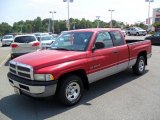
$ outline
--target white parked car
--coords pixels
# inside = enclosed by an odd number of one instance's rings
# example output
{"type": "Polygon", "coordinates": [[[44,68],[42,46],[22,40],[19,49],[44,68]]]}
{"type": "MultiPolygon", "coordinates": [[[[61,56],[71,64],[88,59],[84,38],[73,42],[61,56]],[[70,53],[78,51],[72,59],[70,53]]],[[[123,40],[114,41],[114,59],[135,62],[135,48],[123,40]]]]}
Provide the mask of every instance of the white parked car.
{"type": "Polygon", "coordinates": [[[130,27],[132,28],[128,28],[127,33],[129,35],[137,35],[135,36],[144,35],[144,37],[147,33],[146,30],[143,29],[139,27],[130,27]]]}
{"type": "Polygon", "coordinates": [[[54,38],[51,34],[50,36],[41,36],[40,40],[41,44],[41,49],[50,48],[52,43],[55,41],[55,36],[54,38]]]}
{"type": "Polygon", "coordinates": [[[11,58],[12,58],[28,53],[36,51],[39,49],[40,49],[40,43],[35,36],[36,35],[19,35],[17,36],[16,36],[12,44],[11,45],[11,58]]]}
{"type": "Polygon", "coordinates": [[[1,43],[2,41],[2,47],[6,45],[10,45],[13,41],[14,37],[13,35],[7,35],[3,36],[1,43]]]}
{"type": "Polygon", "coordinates": [[[39,39],[43,36],[49,36],[49,33],[34,33],[34,34],[39,41],[41,40],[39,39]]]}

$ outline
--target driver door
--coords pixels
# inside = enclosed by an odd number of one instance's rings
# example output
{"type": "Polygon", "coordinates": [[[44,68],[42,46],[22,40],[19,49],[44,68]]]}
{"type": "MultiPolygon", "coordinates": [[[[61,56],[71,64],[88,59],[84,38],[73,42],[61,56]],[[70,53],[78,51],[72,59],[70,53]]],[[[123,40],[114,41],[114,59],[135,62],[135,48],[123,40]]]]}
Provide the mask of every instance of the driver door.
{"type": "Polygon", "coordinates": [[[97,36],[95,41],[95,45],[98,42],[100,42],[105,46],[101,48],[96,48],[91,52],[88,63],[89,63],[89,76],[88,74],[89,83],[91,83],[98,80],[106,77],[112,74],[116,73],[117,69],[118,56],[117,53],[117,48],[113,46],[113,42],[109,33],[107,32],[99,32],[97,36]]]}

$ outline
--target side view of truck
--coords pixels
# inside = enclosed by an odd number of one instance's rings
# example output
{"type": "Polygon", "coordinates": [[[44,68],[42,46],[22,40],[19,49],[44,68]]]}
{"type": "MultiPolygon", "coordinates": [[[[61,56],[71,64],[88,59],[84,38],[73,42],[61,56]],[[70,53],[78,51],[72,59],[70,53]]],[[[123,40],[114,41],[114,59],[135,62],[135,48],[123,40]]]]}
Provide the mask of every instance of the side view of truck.
{"type": "Polygon", "coordinates": [[[109,76],[125,70],[131,68],[136,75],[141,75],[145,72],[145,68],[151,55],[151,43],[149,39],[144,41],[140,40],[126,40],[120,30],[112,28],[94,28],[92,29],[86,29],[74,30],[62,33],[52,45],[50,49],[38,51],[21,56],[14,59],[10,61],[8,76],[9,82],[11,86],[13,86],[15,91],[20,94],[28,95],[34,97],[46,97],[56,95],[61,102],[66,105],[73,105],[77,103],[82,97],[84,90],[89,88],[89,84],[109,76]]]}

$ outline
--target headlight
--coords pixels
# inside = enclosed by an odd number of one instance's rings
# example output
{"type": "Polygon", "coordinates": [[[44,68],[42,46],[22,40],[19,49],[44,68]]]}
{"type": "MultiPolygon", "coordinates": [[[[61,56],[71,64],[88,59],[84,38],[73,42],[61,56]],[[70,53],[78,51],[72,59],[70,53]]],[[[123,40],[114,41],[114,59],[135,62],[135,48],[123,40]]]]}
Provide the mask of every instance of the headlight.
{"type": "Polygon", "coordinates": [[[47,81],[54,80],[54,76],[51,74],[34,74],[34,79],[40,81],[47,81]]]}

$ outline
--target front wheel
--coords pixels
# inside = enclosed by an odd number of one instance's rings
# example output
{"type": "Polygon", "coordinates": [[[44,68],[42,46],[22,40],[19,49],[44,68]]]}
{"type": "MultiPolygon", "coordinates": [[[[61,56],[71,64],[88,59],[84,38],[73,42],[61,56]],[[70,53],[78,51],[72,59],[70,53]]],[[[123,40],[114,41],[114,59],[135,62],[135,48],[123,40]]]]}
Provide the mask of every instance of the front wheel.
{"type": "Polygon", "coordinates": [[[133,73],[137,74],[138,75],[142,75],[144,73],[145,69],[145,60],[144,56],[141,56],[137,58],[137,60],[136,64],[132,67],[133,73]]]}
{"type": "Polygon", "coordinates": [[[131,36],[130,32],[128,32],[128,36],[131,36]]]}
{"type": "Polygon", "coordinates": [[[136,36],[139,36],[139,33],[137,31],[136,36]]]}
{"type": "Polygon", "coordinates": [[[81,98],[83,94],[84,88],[83,83],[80,77],[79,77],[75,75],[70,75],[68,76],[63,79],[62,78],[61,84],[59,88],[59,90],[58,95],[61,102],[62,103],[65,105],[69,105],[70,106],[76,104],[81,98]]]}

